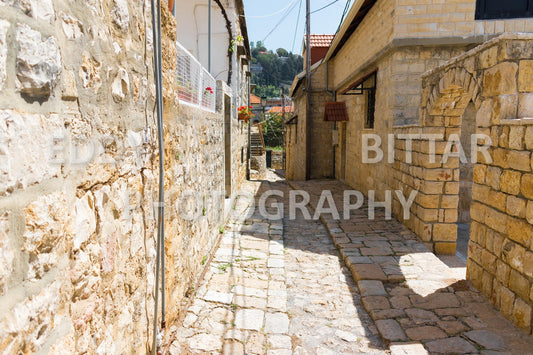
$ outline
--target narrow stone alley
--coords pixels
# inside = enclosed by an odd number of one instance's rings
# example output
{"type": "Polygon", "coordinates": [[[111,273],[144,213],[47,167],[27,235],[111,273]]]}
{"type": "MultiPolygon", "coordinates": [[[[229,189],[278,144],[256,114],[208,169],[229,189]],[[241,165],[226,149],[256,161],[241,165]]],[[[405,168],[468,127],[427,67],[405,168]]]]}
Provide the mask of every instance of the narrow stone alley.
{"type": "MultiPolygon", "coordinates": [[[[309,192],[313,209],[322,190],[331,190],[337,205],[342,207],[342,192],[350,188],[336,181],[317,181],[289,184],[270,171],[267,180],[246,182],[225,231],[220,245],[181,326],[172,326],[169,330],[167,351],[172,354],[355,354],[416,354],[439,353],[526,354],[533,348],[533,340],[516,328],[493,308],[483,297],[464,280],[465,264],[456,257],[436,257],[402,225],[394,220],[385,221],[383,211],[376,212],[376,221],[368,221],[365,207],[353,212],[349,220],[334,220],[328,215],[321,216],[320,220],[307,220],[299,213],[294,220],[288,217],[288,193],[291,188],[309,192]],[[262,194],[269,190],[282,191],[285,214],[283,220],[270,220],[262,216],[257,205],[262,194]]],[[[268,199],[266,212],[275,213],[277,208],[268,199]]]]}

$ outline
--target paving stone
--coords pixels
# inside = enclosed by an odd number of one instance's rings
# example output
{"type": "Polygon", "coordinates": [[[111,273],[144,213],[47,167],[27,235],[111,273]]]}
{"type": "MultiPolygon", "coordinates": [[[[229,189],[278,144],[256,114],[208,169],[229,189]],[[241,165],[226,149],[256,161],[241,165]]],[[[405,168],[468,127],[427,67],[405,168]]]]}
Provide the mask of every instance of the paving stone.
{"type": "Polygon", "coordinates": [[[415,308],[411,308],[409,309],[405,309],[405,313],[410,317],[415,324],[422,324],[436,322],[438,321],[438,317],[432,312],[425,310],[415,308]]]}
{"type": "Polygon", "coordinates": [[[263,324],[264,311],[260,310],[252,309],[241,309],[236,312],[235,320],[235,324],[236,328],[241,329],[255,330],[259,330],[262,328],[263,324]]]}
{"type": "Polygon", "coordinates": [[[250,308],[265,309],[267,305],[267,302],[265,298],[252,297],[250,296],[236,295],[234,298],[234,304],[240,307],[245,308],[250,308]]]}
{"type": "Polygon", "coordinates": [[[450,308],[459,307],[460,303],[458,299],[454,294],[448,293],[434,293],[427,296],[428,297],[424,297],[417,295],[409,296],[413,306],[427,309],[450,308]]]}
{"type": "Polygon", "coordinates": [[[285,349],[277,349],[273,350],[269,350],[267,351],[267,355],[291,355],[293,354],[291,350],[285,349]]]}
{"type": "Polygon", "coordinates": [[[424,344],[431,353],[460,353],[458,354],[467,353],[474,353],[478,350],[471,344],[465,340],[459,337],[453,337],[449,338],[435,340],[424,344]]]}
{"type": "Polygon", "coordinates": [[[205,351],[214,351],[222,348],[222,341],[219,337],[212,334],[197,334],[189,339],[188,344],[190,348],[205,351]]]}
{"type": "Polygon", "coordinates": [[[239,330],[235,329],[228,329],[224,336],[224,339],[233,339],[238,341],[242,343],[245,342],[245,341],[247,337],[246,331],[239,330]]]}
{"type": "Polygon", "coordinates": [[[462,323],[458,321],[453,320],[447,321],[448,320],[445,320],[437,322],[438,326],[442,329],[449,335],[456,335],[470,329],[467,327],[462,323]]]}
{"type": "Polygon", "coordinates": [[[246,339],[245,348],[246,354],[263,354],[265,345],[266,338],[264,334],[256,332],[252,332],[249,336],[247,340],[246,339]]]}
{"type": "Polygon", "coordinates": [[[397,318],[404,317],[406,316],[404,310],[400,309],[386,309],[382,310],[378,310],[370,311],[370,316],[371,314],[372,319],[376,320],[380,319],[384,319],[397,318]]]}
{"type": "Polygon", "coordinates": [[[420,343],[392,343],[390,346],[391,355],[424,355],[429,354],[422,344],[420,343]]]}
{"type": "Polygon", "coordinates": [[[289,336],[285,335],[271,334],[272,335],[268,335],[267,339],[271,349],[292,349],[292,344],[291,339],[289,336]]]}
{"type": "Polygon", "coordinates": [[[266,333],[273,333],[280,334],[288,332],[289,324],[289,319],[286,313],[267,313],[265,323],[265,329],[264,327],[266,333]]]}
{"type": "Polygon", "coordinates": [[[375,322],[381,336],[386,340],[390,342],[397,341],[405,341],[408,339],[402,328],[398,322],[392,319],[386,320],[378,320],[375,322]]]}
{"type": "Polygon", "coordinates": [[[434,309],[434,311],[437,315],[441,317],[446,316],[455,316],[457,317],[466,316],[470,313],[464,308],[444,308],[442,309],[434,309]]]}
{"type": "Polygon", "coordinates": [[[336,330],[335,333],[336,336],[345,341],[350,342],[355,342],[358,340],[358,336],[356,334],[348,332],[341,330],[336,330]]]}
{"type": "Polygon", "coordinates": [[[393,308],[403,309],[408,308],[411,306],[411,303],[408,297],[406,296],[394,296],[390,298],[390,302],[393,308]]]}
{"type": "Polygon", "coordinates": [[[284,266],[284,260],[282,259],[274,259],[270,258],[267,263],[267,266],[270,268],[283,268],[284,266]]]}
{"type": "Polygon", "coordinates": [[[440,328],[433,326],[421,326],[423,327],[410,328],[405,330],[407,336],[413,340],[428,340],[446,338],[447,334],[443,332],[440,328]]]}
{"type": "Polygon", "coordinates": [[[244,346],[241,342],[235,341],[231,341],[224,343],[224,345],[222,353],[224,355],[239,355],[244,354],[244,346]]]}
{"type": "Polygon", "coordinates": [[[463,334],[468,338],[476,343],[486,349],[493,350],[505,350],[505,345],[503,341],[500,336],[492,332],[485,330],[474,330],[463,334]]]}
{"type": "Polygon", "coordinates": [[[387,298],[383,296],[368,296],[362,298],[362,301],[367,310],[379,310],[390,309],[390,304],[387,298]]]}
{"type": "Polygon", "coordinates": [[[286,312],[287,308],[287,299],[282,297],[274,296],[269,296],[267,300],[267,308],[270,308],[282,311],[286,312]]]}
{"type": "Polygon", "coordinates": [[[233,299],[233,294],[214,291],[209,289],[203,298],[204,300],[214,302],[226,304],[231,304],[233,299]]]}
{"type": "Polygon", "coordinates": [[[358,282],[358,286],[362,296],[384,296],[388,294],[385,290],[381,281],[369,280],[362,280],[358,282]]]}
{"type": "Polygon", "coordinates": [[[352,264],[352,268],[354,275],[357,280],[375,280],[386,281],[387,277],[384,273],[382,269],[379,265],[371,264],[352,264]]]}

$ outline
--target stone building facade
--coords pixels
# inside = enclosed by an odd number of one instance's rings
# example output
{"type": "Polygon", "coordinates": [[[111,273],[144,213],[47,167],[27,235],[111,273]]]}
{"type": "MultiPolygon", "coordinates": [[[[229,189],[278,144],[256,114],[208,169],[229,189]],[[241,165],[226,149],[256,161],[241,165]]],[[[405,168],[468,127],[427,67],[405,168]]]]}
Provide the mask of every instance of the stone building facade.
{"type": "Polygon", "coordinates": [[[412,0],[372,1],[355,1],[323,61],[312,68],[311,101],[307,112],[304,74],[295,79],[292,92],[298,117],[297,124],[288,125],[287,177],[294,180],[331,177],[341,180],[365,194],[373,190],[377,201],[385,201],[388,191],[399,190],[407,197],[416,192],[409,218],[404,218],[398,198],[391,194],[393,214],[417,234],[434,253],[455,255],[458,242],[469,243],[458,237],[458,229],[464,226],[471,228],[468,255],[468,278],[509,318],[528,333],[532,331],[533,280],[527,257],[531,258],[531,220],[527,220],[528,202],[527,193],[531,153],[527,143],[528,117],[533,117],[530,62],[533,58],[533,36],[520,32],[533,32],[533,18],[479,19],[479,1],[467,0],[449,2],[412,0]],[[324,122],[325,101],[345,102],[349,120],[341,122],[324,122]],[[479,152],[474,154],[478,161],[474,164],[469,148],[472,134],[484,134],[493,140],[479,138],[474,146],[486,146],[494,161],[490,162],[479,152]],[[463,160],[456,156],[443,161],[442,157],[458,148],[458,144],[448,145],[449,140],[461,142],[468,154],[463,160]],[[366,141],[371,146],[379,142],[384,158],[373,161],[373,152],[367,156],[362,147],[366,141]],[[405,134],[419,135],[418,139],[407,140],[405,134]],[[434,149],[435,160],[429,157],[434,149]]]}
{"type": "MultiPolygon", "coordinates": [[[[96,0],[77,2],[58,0],[2,1],[0,6],[0,265],[0,351],[4,354],[34,353],[145,353],[151,345],[155,277],[156,203],[158,190],[158,155],[150,1],[96,0]]],[[[166,314],[169,325],[180,318],[207,260],[216,246],[227,214],[228,196],[234,196],[245,176],[245,163],[241,153],[246,145],[246,131],[237,118],[231,103],[234,92],[223,83],[218,84],[217,110],[213,112],[178,103],[176,82],[176,22],[163,3],[163,59],[166,217],[166,314]]],[[[239,75],[246,76],[247,69],[242,67],[239,75]]],[[[235,25],[235,35],[242,30],[235,25]]]]}

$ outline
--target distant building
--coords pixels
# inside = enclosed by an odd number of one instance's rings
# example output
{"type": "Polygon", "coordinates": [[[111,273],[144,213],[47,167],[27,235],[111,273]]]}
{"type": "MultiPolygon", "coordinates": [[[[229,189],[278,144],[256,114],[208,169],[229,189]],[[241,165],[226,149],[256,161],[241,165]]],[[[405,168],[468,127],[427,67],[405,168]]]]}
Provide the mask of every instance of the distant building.
{"type": "MultiPolygon", "coordinates": [[[[323,58],[324,58],[333,39],[336,36],[332,34],[311,34],[310,38],[311,58],[311,65],[312,65],[318,62],[323,58]]],[[[303,55],[304,59],[304,68],[306,64],[305,62],[307,50],[305,36],[304,39],[303,55]]]]}

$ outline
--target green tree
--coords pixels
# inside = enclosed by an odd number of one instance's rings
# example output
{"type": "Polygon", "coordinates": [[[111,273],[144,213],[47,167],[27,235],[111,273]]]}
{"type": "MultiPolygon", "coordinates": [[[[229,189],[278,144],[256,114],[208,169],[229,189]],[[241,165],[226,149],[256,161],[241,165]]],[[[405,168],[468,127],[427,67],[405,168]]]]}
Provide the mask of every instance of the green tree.
{"type": "Polygon", "coordinates": [[[262,72],[252,74],[252,83],[256,84],[255,94],[259,96],[278,97],[282,94],[280,88],[281,84],[287,84],[291,83],[296,75],[303,70],[303,58],[299,55],[295,55],[282,48],[278,48],[275,53],[265,47],[261,41],[257,41],[252,48],[252,64],[260,64],[262,68],[262,72]]]}
{"type": "Polygon", "coordinates": [[[283,145],[283,118],[281,114],[267,114],[265,118],[264,125],[264,130],[263,134],[266,147],[279,147],[283,145]]]}

